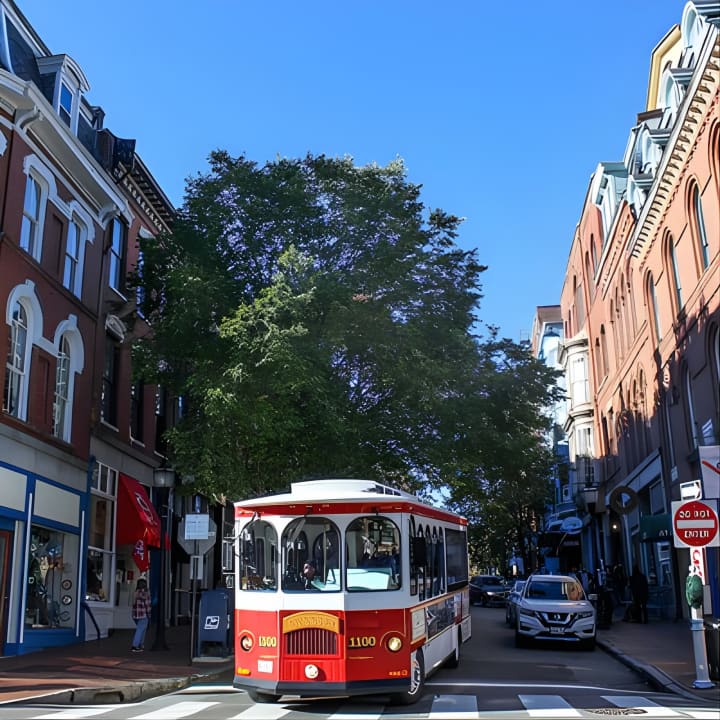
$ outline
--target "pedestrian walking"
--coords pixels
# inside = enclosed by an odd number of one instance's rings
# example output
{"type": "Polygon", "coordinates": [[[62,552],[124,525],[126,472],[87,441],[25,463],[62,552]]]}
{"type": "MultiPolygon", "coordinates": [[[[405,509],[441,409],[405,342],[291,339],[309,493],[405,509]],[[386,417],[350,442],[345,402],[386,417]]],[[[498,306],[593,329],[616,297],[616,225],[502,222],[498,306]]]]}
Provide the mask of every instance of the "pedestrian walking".
{"type": "Polygon", "coordinates": [[[144,638],[149,622],[151,607],[151,599],[150,594],[147,588],[147,581],[143,578],[138,579],[136,589],[133,597],[132,612],[132,617],[136,624],[136,627],[132,643],[132,652],[142,652],[144,648],[144,638]]]}
{"type": "Polygon", "coordinates": [[[646,624],[648,621],[648,614],[647,607],[649,592],[648,582],[646,577],[635,563],[630,580],[630,585],[632,600],[634,611],[633,615],[636,622],[640,622],[646,624]]]}

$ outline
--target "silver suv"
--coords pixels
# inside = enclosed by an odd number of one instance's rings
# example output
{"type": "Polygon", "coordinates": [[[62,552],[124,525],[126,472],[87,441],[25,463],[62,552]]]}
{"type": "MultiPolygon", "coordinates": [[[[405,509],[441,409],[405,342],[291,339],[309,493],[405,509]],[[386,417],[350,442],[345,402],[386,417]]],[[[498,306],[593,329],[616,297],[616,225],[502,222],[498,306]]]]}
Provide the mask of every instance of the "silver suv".
{"type": "Polygon", "coordinates": [[[575,577],[564,575],[532,575],[526,582],[516,607],[515,641],[517,647],[521,647],[531,640],[550,640],[580,643],[588,650],[594,649],[596,637],[596,609],[585,594],[582,586],[575,577]]]}

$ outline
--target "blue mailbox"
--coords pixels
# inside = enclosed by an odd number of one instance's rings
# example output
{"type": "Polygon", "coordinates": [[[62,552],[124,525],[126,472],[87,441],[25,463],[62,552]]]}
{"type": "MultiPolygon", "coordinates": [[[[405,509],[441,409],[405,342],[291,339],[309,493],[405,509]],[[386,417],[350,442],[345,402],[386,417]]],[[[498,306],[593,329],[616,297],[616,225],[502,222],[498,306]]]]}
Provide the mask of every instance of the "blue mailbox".
{"type": "Polygon", "coordinates": [[[201,592],[198,621],[196,656],[220,656],[225,657],[233,653],[233,598],[230,590],[221,588],[201,592]]]}

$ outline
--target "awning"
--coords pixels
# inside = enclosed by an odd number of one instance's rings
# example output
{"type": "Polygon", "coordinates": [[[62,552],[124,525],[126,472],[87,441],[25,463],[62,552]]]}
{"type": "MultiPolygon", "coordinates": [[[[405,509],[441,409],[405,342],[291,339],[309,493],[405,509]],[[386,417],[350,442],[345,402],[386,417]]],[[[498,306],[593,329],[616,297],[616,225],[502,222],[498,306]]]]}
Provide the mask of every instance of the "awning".
{"type": "Polygon", "coordinates": [[[673,539],[673,533],[671,521],[669,512],[653,515],[640,515],[639,534],[641,542],[671,542],[673,539]]]}
{"type": "Polygon", "coordinates": [[[160,547],[161,529],[160,519],[150,500],[146,489],[143,485],[133,478],[120,473],[119,480],[117,518],[117,533],[116,538],[117,544],[130,544],[135,545],[139,540],[143,540],[146,546],[160,547]]]}

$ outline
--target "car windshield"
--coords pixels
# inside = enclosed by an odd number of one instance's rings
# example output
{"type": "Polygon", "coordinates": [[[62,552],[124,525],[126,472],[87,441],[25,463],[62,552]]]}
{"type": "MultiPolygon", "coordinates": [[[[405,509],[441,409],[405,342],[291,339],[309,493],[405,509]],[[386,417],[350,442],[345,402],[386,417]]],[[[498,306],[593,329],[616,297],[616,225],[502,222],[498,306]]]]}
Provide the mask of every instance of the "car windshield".
{"type": "Polygon", "coordinates": [[[532,581],[527,589],[526,596],[530,599],[559,600],[581,600],[585,599],[584,593],[581,585],[577,582],[570,580],[565,581],[532,581]]]}
{"type": "Polygon", "coordinates": [[[504,581],[502,578],[493,576],[478,576],[473,579],[473,583],[479,585],[504,585],[504,581]]]}

